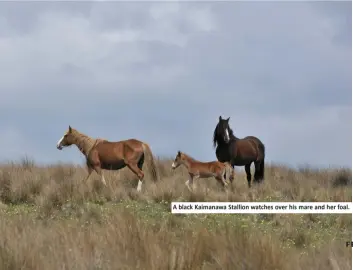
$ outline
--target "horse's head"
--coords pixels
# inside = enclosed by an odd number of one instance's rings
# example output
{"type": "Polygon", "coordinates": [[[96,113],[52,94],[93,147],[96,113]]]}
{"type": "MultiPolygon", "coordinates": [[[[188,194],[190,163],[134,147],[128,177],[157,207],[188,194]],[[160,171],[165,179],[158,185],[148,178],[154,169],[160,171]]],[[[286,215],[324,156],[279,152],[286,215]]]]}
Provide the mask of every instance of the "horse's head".
{"type": "Polygon", "coordinates": [[[228,119],[222,119],[221,115],[220,117],[219,115],[219,121],[215,129],[214,134],[214,145],[216,145],[216,143],[221,141],[225,143],[229,143],[230,139],[231,139],[230,134],[231,134],[231,130],[229,126],[229,123],[230,117],[226,118],[228,119]]]}
{"type": "Polygon", "coordinates": [[[69,128],[67,132],[64,135],[58,142],[57,145],[57,149],[61,150],[65,147],[71,146],[74,142],[74,139],[73,130],[70,125],[69,128]]]}
{"type": "Polygon", "coordinates": [[[185,155],[181,152],[179,150],[176,156],[172,165],[172,169],[175,169],[179,167],[185,160],[185,155]]]}

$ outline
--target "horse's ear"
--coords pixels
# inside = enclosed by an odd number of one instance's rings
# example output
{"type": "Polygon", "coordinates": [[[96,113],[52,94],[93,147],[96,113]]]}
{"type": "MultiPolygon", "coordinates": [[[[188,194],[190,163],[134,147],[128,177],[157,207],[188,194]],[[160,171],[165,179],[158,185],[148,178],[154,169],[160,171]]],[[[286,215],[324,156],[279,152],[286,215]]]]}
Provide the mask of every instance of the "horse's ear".
{"type": "Polygon", "coordinates": [[[73,132],[72,131],[72,129],[70,125],[69,126],[69,133],[73,132]]]}
{"type": "Polygon", "coordinates": [[[230,119],[230,118],[229,116],[226,120],[228,123],[230,119]]]}
{"type": "Polygon", "coordinates": [[[219,116],[219,121],[223,120],[222,119],[222,116],[219,116]]]}
{"type": "Polygon", "coordinates": [[[178,156],[182,155],[181,154],[180,150],[179,152],[178,150],[178,156]]]}

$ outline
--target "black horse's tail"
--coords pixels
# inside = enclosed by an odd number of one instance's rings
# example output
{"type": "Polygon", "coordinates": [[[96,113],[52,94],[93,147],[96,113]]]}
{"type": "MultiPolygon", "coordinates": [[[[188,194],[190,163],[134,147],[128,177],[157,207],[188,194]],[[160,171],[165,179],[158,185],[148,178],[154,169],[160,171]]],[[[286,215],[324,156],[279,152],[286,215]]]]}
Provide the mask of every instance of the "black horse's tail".
{"type": "Polygon", "coordinates": [[[260,151],[262,155],[262,159],[260,161],[260,166],[258,174],[259,175],[259,179],[264,180],[265,166],[265,146],[260,140],[258,146],[260,151]]]}

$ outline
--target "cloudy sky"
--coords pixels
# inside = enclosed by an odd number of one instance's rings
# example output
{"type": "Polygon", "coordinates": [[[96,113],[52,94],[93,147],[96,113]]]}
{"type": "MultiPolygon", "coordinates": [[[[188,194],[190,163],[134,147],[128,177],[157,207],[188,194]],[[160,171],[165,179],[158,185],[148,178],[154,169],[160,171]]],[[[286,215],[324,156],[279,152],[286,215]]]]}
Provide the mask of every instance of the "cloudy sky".
{"type": "Polygon", "coordinates": [[[253,135],[259,137],[266,145],[267,161],[293,165],[310,164],[314,166],[352,166],[352,94],[351,90],[352,62],[351,2],[195,2],[191,3],[105,2],[0,2],[0,124],[0,160],[12,160],[27,155],[42,163],[61,162],[82,162],[82,155],[74,148],[57,151],[56,143],[70,125],[88,135],[117,141],[133,137],[148,142],[156,155],[174,156],[177,150],[185,151],[197,159],[206,161],[215,159],[212,143],[212,135],[219,116],[230,117],[230,124],[238,137],[253,135]]]}

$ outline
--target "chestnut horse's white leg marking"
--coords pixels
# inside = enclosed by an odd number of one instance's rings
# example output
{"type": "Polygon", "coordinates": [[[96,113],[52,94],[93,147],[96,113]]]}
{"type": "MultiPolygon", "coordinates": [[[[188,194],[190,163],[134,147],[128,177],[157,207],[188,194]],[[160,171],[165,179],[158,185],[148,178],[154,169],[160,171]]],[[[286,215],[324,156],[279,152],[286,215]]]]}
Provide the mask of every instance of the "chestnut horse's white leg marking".
{"type": "Polygon", "coordinates": [[[104,185],[107,186],[103,173],[102,174],[101,179],[104,185]]]}
{"type": "Polygon", "coordinates": [[[140,192],[141,190],[142,185],[142,181],[140,179],[138,182],[137,191],[140,192]]]}
{"type": "Polygon", "coordinates": [[[64,137],[65,136],[61,137],[59,141],[57,143],[57,147],[60,147],[61,145],[61,143],[64,138],[64,137]]]}

